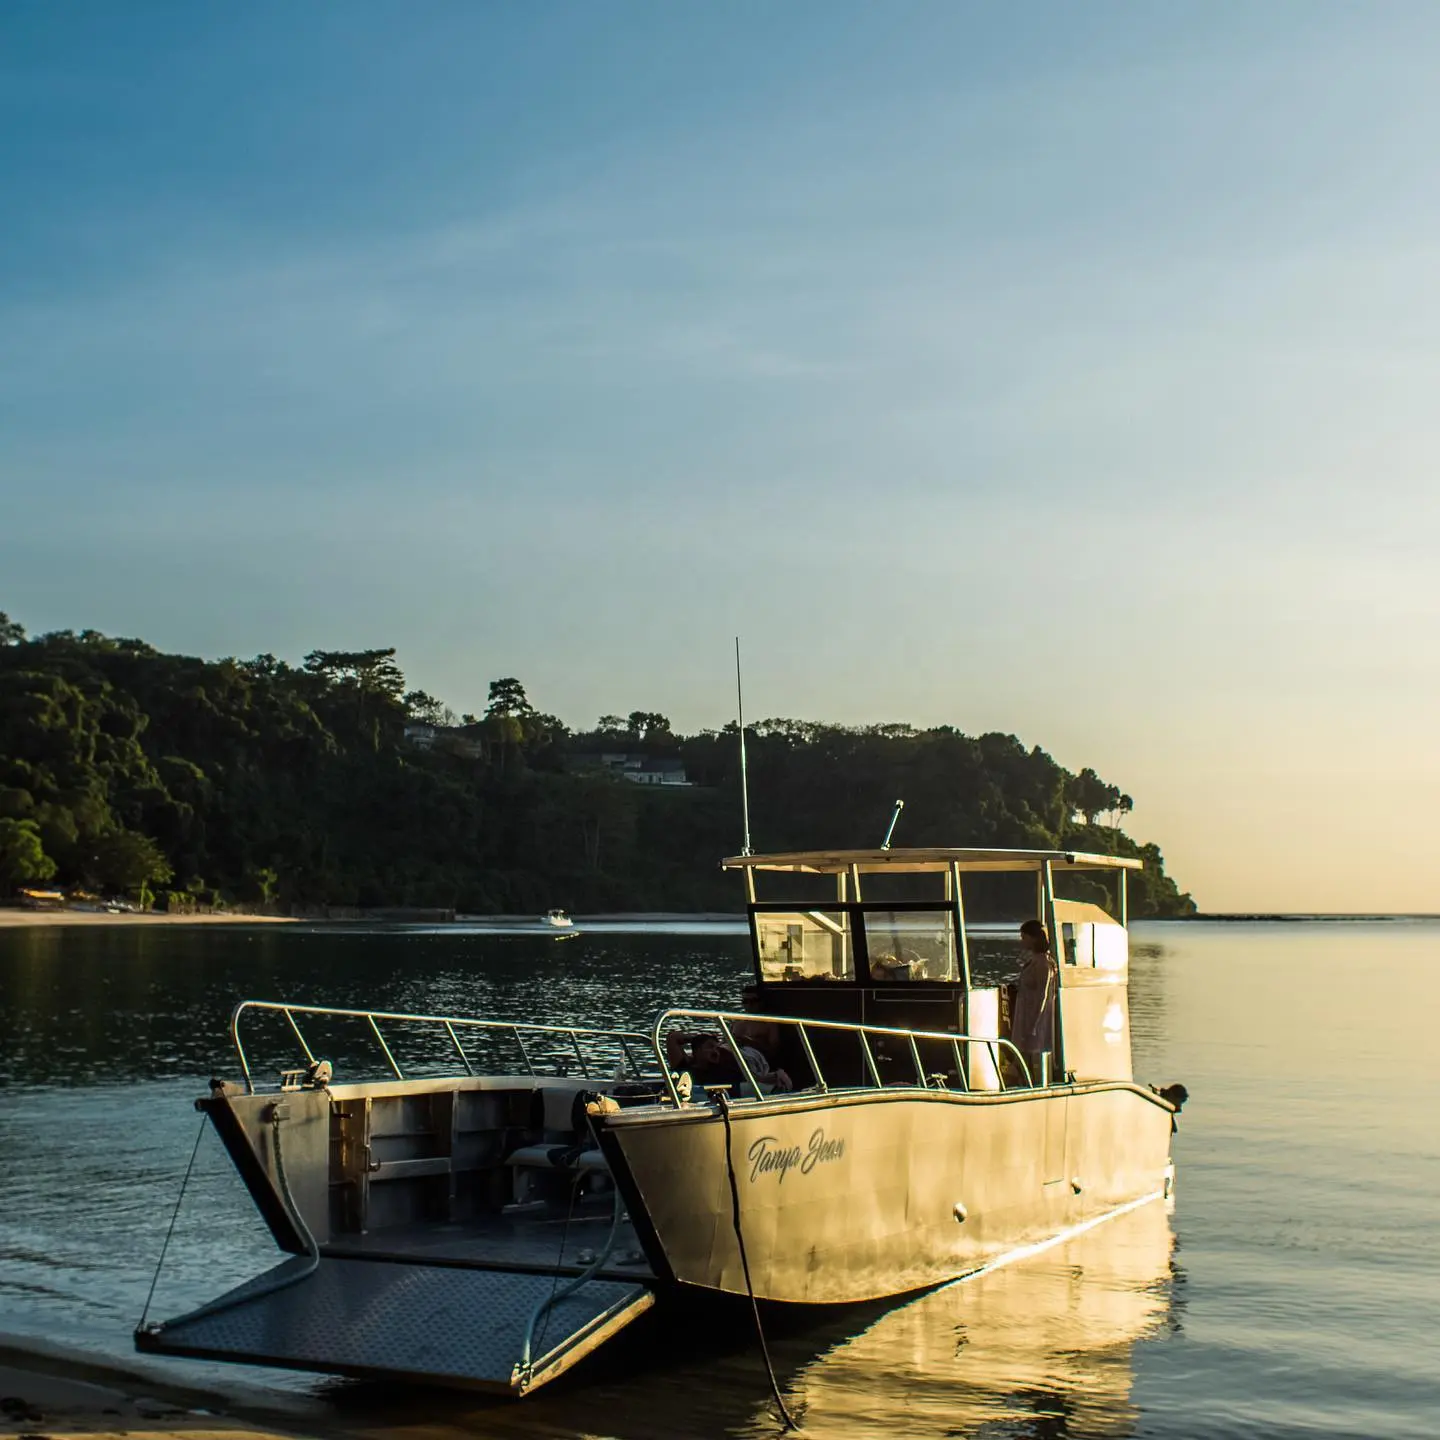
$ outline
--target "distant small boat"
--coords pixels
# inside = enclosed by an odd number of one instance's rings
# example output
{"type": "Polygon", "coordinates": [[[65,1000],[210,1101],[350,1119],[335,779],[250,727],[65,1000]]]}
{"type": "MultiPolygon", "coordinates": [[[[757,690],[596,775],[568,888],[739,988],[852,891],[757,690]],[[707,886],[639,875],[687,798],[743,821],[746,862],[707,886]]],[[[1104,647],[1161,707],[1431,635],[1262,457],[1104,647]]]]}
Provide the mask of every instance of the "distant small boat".
{"type": "Polygon", "coordinates": [[[542,923],[558,928],[571,928],[574,922],[563,909],[550,909],[542,919],[542,923]]]}

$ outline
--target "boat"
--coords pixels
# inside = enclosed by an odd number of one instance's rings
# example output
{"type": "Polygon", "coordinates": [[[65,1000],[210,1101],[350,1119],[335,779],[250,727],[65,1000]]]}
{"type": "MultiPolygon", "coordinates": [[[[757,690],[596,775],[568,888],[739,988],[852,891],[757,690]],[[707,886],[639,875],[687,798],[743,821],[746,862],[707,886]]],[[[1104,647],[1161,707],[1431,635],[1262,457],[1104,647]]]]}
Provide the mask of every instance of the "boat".
{"type": "Polygon", "coordinates": [[[542,918],[542,923],[555,928],[569,928],[573,926],[573,921],[566,911],[556,908],[549,910],[542,918]]]}
{"type": "Polygon", "coordinates": [[[790,1308],[882,1300],[958,1280],[1170,1195],[1174,1178],[1170,1143],[1184,1087],[1159,1090],[1134,1080],[1129,1033],[1127,875],[1139,862],[1103,854],[973,848],[803,852],[735,856],[722,863],[744,878],[755,971],[740,1011],[677,1005],[640,1031],[242,1000],[229,1022],[240,1073],[195,1102],[218,1134],[285,1258],[269,1272],[191,1312],[136,1328],[142,1351],[527,1394],[649,1312],[734,1303],[790,1308]],[[1051,1050],[1026,1056],[1007,1035],[1007,996],[965,905],[1019,894],[1054,941],[1055,1023],[1051,1050]],[[722,1041],[732,1072],[727,1082],[675,1060],[697,1033],[722,1041]],[[270,1082],[258,1075],[260,1046],[294,1055],[270,1082]],[[1087,898],[1060,898],[1059,883],[1087,898]]]}

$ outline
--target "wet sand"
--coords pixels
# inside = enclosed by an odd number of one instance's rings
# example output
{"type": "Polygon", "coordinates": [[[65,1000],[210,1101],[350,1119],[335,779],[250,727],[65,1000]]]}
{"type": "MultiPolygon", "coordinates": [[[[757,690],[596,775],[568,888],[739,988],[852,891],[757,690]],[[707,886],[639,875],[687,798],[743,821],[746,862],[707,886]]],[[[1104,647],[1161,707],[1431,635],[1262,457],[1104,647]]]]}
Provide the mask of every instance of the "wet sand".
{"type": "Polygon", "coordinates": [[[314,1433],[301,1403],[292,1412],[265,1407],[249,1414],[231,1398],[175,1385],[162,1378],[124,1369],[89,1354],[25,1338],[0,1335],[0,1436],[24,1436],[36,1440],[59,1440],[63,1437],[182,1437],[186,1440],[244,1440],[275,1440],[314,1433]]]}
{"type": "Polygon", "coordinates": [[[296,923],[291,918],[237,913],[218,913],[194,915],[159,913],[119,913],[72,910],[34,910],[15,908],[0,908],[0,928],[15,927],[96,926],[128,925],[132,926],[229,924],[260,925],[296,923]]]}

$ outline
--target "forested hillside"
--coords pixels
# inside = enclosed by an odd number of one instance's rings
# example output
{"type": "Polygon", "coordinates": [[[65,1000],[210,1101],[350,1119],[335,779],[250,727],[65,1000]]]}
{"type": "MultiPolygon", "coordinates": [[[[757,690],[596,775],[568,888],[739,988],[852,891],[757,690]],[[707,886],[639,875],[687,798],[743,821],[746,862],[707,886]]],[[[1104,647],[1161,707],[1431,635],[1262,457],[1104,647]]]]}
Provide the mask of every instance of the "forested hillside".
{"type": "MultiPolygon", "coordinates": [[[[171,904],[437,906],[475,912],[532,912],[559,905],[572,909],[739,909],[740,889],[715,863],[739,848],[739,777],[735,727],[680,736],[660,714],[637,711],[577,733],[532,707],[518,680],[493,681],[486,715],[455,717],[435,698],[407,687],[392,650],[311,653],[298,668],[270,656],[213,662],[162,653],[140,641],[65,631],[31,638],[0,613],[0,893],[25,882],[48,881],[171,904]],[[619,755],[685,770],[687,786],[635,784],[610,767],[619,755]]],[[[1132,802],[1088,769],[1076,776],[1012,736],[881,725],[859,729],[774,719],[747,729],[756,849],[877,845],[895,796],[908,799],[897,843],[1069,847],[1143,855],[1147,868],[1131,887],[1132,914],[1175,914],[1195,908],[1166,875],[1156,846],[1137,846],[1119,827],[1132,802]]]]}

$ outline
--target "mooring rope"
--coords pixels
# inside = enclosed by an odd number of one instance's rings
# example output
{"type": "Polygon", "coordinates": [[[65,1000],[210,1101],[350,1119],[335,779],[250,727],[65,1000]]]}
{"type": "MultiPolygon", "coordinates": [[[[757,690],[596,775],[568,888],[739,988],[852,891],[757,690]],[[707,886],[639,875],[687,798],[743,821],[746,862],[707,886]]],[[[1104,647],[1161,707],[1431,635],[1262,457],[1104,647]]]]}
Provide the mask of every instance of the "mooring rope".
{"type": "Polygon", "coordinates": [[[799,1430],[800,1426],[787,1409],[780,1390],[766,1340],[751,1277],[741,1223],[740,1201],[733,1156],[729,1098],[724,1089],[711,1089],[724,1123],[726,1164],[732,1203],[732,1219],[757,1338],[774,1399],[785,1430],[799,1430]]]}
{"type": "Polygon", "coordinates": [[[271,1123],[275,1150],[276,1171],[283,1208],[300,1237],[309,1263],[285,1275],[272,1275],[267,1283],[253,1283],[175,1318],[170,1325],[193,1321],[227,1311],[240,1305],[269,1296],[291,1287],[315,1274],[321,1263],[321,1249],[294,1199],[284,1165],[281,1132],[280,1101],[271,1107],[271,1123]]]}
{"type": "Polygon", "coordinates": [[[205,1132],[207,1117],[202,1114],[196,1137],[162,1246],[159,1258],[136,1329],[137,1333],[145,1328],[148,1313],[154,1295],[197,1156],[201,1141],[205,1132]]]}

